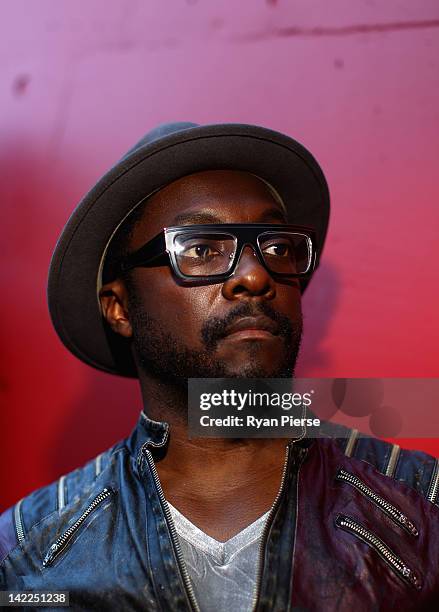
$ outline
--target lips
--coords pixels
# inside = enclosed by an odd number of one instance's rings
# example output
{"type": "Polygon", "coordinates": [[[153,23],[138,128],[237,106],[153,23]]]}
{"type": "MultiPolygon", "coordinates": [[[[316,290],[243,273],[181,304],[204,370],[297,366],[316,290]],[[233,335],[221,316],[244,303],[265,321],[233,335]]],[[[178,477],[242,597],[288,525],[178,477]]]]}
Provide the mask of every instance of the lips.
{"type": "Polygon", "coordinates": [[[228,336],[235,333],[244,331],[253,330],[263,331],[268,332],[273,335],[277,335],[279,330],[278,325],[276,322],[269,318],[264,316],[257,316],[253,317],[243,317],[230,324],[226,329],[225,335],[228,336]]]}

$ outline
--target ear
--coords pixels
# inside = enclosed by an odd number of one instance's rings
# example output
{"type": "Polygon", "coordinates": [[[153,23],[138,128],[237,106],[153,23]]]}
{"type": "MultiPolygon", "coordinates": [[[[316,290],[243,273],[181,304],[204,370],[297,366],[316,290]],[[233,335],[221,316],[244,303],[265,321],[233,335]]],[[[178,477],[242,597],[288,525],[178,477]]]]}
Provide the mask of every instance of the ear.
{"type": "Polygon", "coordinates": [[[104,285],[99,292],[99,297],[103,315],[113,331],[127,338],[132,337],[132,329],[128,314],[128,295],[126,287],[122,280],[117,279],[104,285]]]}

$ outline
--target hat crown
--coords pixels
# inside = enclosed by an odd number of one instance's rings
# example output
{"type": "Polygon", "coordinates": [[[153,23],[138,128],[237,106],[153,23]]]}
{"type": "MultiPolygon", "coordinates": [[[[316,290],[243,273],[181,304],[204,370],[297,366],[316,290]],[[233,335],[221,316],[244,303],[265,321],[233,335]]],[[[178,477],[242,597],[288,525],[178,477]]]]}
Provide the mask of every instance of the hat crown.
{"type": "Polygon", "coordinates": [[[191,122],[171,122],[167,123],[164,123],[157,126],[145,134],[121,159],[124,159],[142,147],[171,134],[195,127],[199,127],[199,124],[191,122]]]}

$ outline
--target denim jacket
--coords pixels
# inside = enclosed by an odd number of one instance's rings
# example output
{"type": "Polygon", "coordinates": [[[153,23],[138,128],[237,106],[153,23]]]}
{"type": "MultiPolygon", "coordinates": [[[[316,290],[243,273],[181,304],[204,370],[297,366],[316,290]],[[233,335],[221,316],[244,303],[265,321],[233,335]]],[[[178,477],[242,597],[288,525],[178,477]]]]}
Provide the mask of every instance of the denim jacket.
{"type": "MultiPolygon", "coordinates": [[[[269,515],[261,541],[254,611],[308,610],[313,611],[430,610],[439,608],[439,462],[422,452],[404,450],[394,445],[372,438],[360,438],[354,429],[348,437],[306,439],[288,444],[281,488],[269,515]]],[[[0,517],[0,591],[69,591],[71,610],[164,611],[186,611],[198,609],[170,513],[161,488],[155,465],[165,454],[169,437],[168,424],[150,420],[143,413],[130,436],[82,467],[25,497],[0,517]]]]}

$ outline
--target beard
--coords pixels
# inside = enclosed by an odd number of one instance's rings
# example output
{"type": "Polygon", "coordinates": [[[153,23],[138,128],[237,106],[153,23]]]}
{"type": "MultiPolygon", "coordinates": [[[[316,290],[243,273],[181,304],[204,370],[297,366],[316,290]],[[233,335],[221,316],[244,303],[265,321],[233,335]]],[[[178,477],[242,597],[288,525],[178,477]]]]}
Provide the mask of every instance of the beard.
{"type": "Polygon", "coordinates": [[[205,321],[201,329],[201,343],[203,348],[199,350],[191,349],[184,344],[182,335],[176,336],[165,330],[163,324],[149,315],[138,299],[135,291],[129,291],[129,315],[133,330],[133,345],[138,366],[147,374],[164,382],[186,387],[188,378],[292,378],[300,347],[303,325],[301,313],[295,321],[276,311],[267,303],[251,304],[243,301],[222,318],[213,317],[205,321]],[[247,349],[248,359],[239,366],[239,370],[232,370],[227,362],[219,359],[215,352],[218,341],[225,337],[227,327],[238,317],[264,315],[276,322],[283,347],[281,357],[276,365],[269,368],[261,362],[261,354],[264,349],[263,342],[250,342],[247,349]]]}

